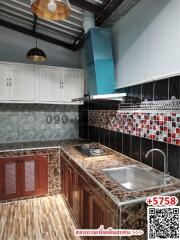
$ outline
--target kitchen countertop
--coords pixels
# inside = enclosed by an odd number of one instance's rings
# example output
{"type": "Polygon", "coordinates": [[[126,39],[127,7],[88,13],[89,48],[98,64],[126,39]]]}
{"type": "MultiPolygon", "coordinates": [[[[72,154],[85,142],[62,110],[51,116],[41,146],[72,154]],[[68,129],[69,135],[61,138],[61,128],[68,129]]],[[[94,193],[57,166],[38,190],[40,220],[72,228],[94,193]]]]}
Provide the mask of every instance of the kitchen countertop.
{"type": "Polygon", "coordinates": [[[58,140],[40,141],[25,142],[7,143],[1,143],[0,146],[0,152],[17,150],[28,149],[47,148],[52,147],[62,147],[70,145],[78,144],[86,142],[84,141],[86,140],[78,139],[72,140],[58,140]]]}
{"type": "MultiPolygon", "coordinates": [[[[147,196],[152,196],[160,194],[167,195],[169,194],[172,195],[176,193],[180,193],[180,180],[176,179],[177,178],[172,178],[172,184],[170,185],[160,187],[152,189],[136,191],[129,191],[124,188],[106,175],[102,170],[106,168],[111,168],[124,166],[131,165],[139,165],[147,168],[147,166],[133,159],[122,154],[116,152],[99,144],[102,148],[106,149],[109,153],[108,155],[104,156],[92,157],[88,157],[90,158],[85,157],[76,150],[74,148],[72,145],[64,146],[63,149],[66,154],[71,158],[94,180],[107,194],[114,202],[120,206],[126,204],[135,202],[144,201],[147,196]]],[[[161,175],[163,173],[149,167],[152,171],[161,175]]]]}
{"type": "MultiPolygon", "coordinates": [[[[99,144],[101,148],[104,148],[109,154],[104,156],[90,157],[86,157],[77,151],[73,146],[81,143],[88,142],[81,139],[77,139],[75,140],[69,140],[51,141],[29,142],[22,143],[0,144],[0,152],[11,151],[15,151],[25,149],[32,149],[57,147],[61,147],[63,150],[91,179],[99,185],[106,194],[119,206],[121,206],[130,203],[144,201],[147,196],[151,196],[160,194],[167,195],[172,195],[176,193],[180,193],[180,180],[173,178],[171,185],[159,187],[159,188],[137,191],[129,191],[124,188],[106,175],[102,170],[106,168],[111,168],[124,166],[131,165],[139,165],[143,167],[147,166],[131,158],[119,153],[99,144]]],[[[163,174],[155,169],[153,171],[159,174],[163,174]]]]}

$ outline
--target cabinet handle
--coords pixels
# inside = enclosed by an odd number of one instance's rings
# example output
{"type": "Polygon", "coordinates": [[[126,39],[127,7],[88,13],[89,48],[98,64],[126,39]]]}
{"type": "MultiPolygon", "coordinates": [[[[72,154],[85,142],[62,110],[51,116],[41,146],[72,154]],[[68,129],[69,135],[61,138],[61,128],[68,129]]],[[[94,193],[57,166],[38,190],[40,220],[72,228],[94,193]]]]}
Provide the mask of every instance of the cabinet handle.
{"type": "Polygon", "coordinates": [[[7,82],[6,86],[9,86],[9,82],[7,82]]]}
{"type": "Polygon", "coordinates": [[[11,82],[9,82],[10,85],[8,86],[12,86],[11,82]]]}

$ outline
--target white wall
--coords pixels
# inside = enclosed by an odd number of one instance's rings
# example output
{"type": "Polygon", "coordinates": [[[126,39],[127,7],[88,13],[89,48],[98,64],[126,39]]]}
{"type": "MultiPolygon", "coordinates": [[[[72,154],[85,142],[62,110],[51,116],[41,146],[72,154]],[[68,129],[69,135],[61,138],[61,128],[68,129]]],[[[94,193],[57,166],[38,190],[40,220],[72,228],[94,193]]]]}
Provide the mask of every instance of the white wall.
{"type": "Polygon", "coordinates": [[[141,0],[131,11],[115,24],[114,23],[113,32],[115,63],[117,83],[117,88],[133,85],[147,81],[164,77],[168,75],[175,75],[180,72],[180,0],[141,0]]]}
{"type": "MultiPolygon", "coordinates": [[[[27,59],[26,60],[26,55],[27,51],[35,46],[35,40],[34,38],[29,36],[0,26],[0,61],[20,62],[25,63],[33,63],[27,59]]],[[[56,66],[80,68],[82,67],[82,60],[81,51],[74,52],[70,50],[64,48],[41,40],[38,40],[38,47],[40,47],[46,53],[47,57],[47,61],[41,64],[56,66]]]]}

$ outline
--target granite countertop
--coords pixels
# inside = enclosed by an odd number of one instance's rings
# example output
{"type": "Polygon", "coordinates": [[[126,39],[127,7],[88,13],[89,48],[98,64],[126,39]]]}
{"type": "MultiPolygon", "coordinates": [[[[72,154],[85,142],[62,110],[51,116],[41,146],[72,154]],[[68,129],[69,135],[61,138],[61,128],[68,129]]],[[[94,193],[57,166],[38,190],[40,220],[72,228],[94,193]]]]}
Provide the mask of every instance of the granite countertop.
{"type": "Polygon", "coordinates": [[[18,150],[25,149],[34,149],[41,148],[58,147],[62,147],[70,145],[78,144],[86,142],[84,141],[86,140],[78,139],[75,139],[71,140],[58,140],[40,141],[24,142],[8,143],[4,143],[0,144],[0,150],[1,152],[8,151],[18,150]]]}
{"type": "MultiPolygon", "coordinates": [[[[147,196],[151,196],[161,194],[166,195],[170,194],[172,195],[176,193],[180,193],[180,180],[172,177],[172,181],[170,185],[164,186],[157,188],[145,190],[137,191],[128,191],[105,174],[102,170],[106,168],[111,168],[124,166],[131,165],[138,165],[142,167],[147,167],[147,166],[137,161],[122,154],[116,152],[99,144],[100,146],[108,151],[108,155],[104,156],[92,157],[85,157],[75,149],[72,145],[64,146],[63,149],[67,155],[71,158],[94,180],[108,195],[114,202],[120,206],[129,203],[135,202],[144,201],[147,196]]],[[[152,171],[160,175],[163,173],[149,167],[148,168],[152,171]]]]}
{"type": "MultiPolygon", "coordinates": [[[[25,149],[38,149],[56,147],[61,147],[68,156],[90,177],[99,185],[114,202],[120,206],[123,205],[134,202],[144,201],[147,196],[151,196],[159,194],[163,194],[166,195],[171,194],[180,193],[180,180],[172,177],[172,184],[158,188],[138,191],[128,191],[105,174],[102,170],[106,168],[110,168],[131,165],[138,165],[143,167],[147,167],[147,166],[135,160],[99,144],[101,148],[105,149],[109,154],[104,156],[90,157],[85,157],[74,148],[74,144],[75,145],[89,142],[81,139],[76,139],[74,140],[68,140],[50,141],[28,142],[22,143],[0,144],[0,152],[9,151],[15,151],[25,149]]],[[[162,173],[154,169],[150,169],[158,174],[162,174],[162,173]]]]}

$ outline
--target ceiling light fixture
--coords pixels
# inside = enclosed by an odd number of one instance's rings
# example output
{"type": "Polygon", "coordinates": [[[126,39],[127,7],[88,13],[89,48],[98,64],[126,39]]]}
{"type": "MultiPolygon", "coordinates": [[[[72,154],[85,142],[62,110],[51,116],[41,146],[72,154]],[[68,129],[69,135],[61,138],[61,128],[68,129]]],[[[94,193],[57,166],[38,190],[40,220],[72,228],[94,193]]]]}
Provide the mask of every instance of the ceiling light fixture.
{"type": "Polygon", "coordinates": [[[56,2],[55,4],[55,0],[50,0],[48,6],[49,11],[53,12],[56,11],[57,7],[56,2]]]}
{"type": "Polygon", "coordinates": [[[29,50],[26,56],[27,56],[28,59],[32,61],[39,62],[44,62],[47,58],[45,53],[44,52],[44,51],[37,47],[37,38],[36,41],[36,47],[29,50]]]}
{"type": "Polygon", "coordinates": [[[65,19],[69,17],[70,15],[70,5],[69,0],[31,0],[31,8],[33,12],[37,17],[47,20],[52,21],[56,21],[65,19]]]}

